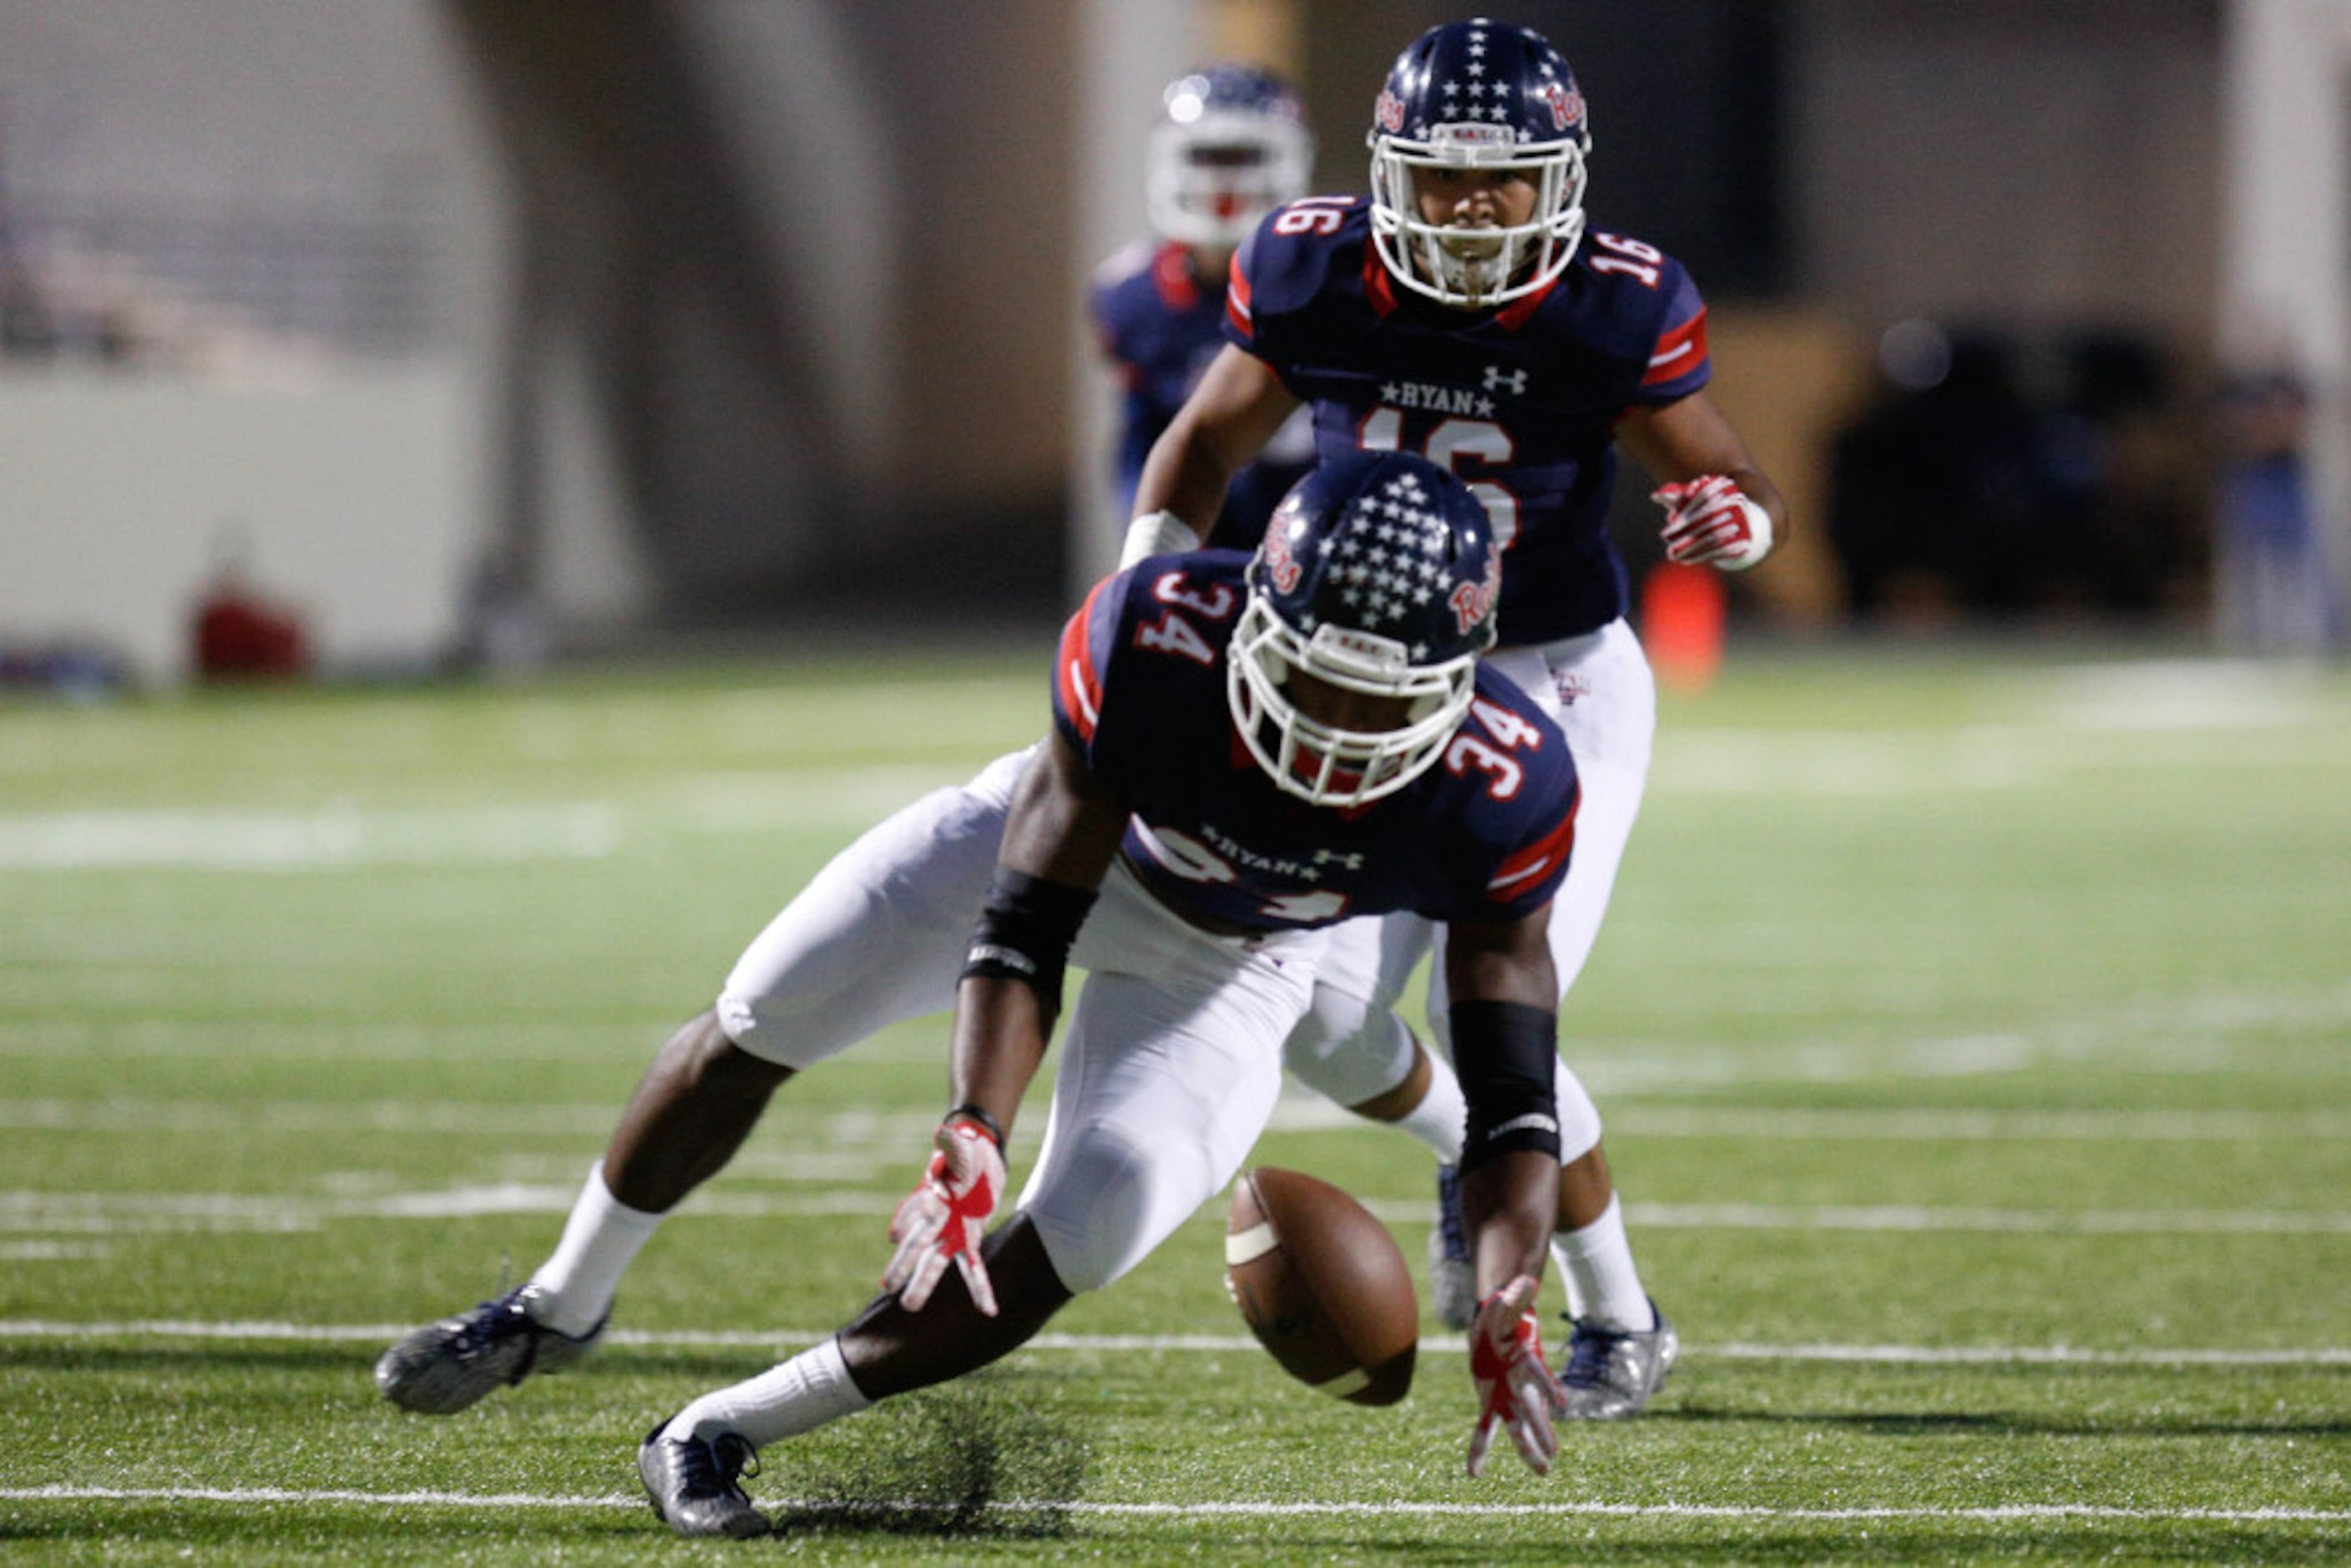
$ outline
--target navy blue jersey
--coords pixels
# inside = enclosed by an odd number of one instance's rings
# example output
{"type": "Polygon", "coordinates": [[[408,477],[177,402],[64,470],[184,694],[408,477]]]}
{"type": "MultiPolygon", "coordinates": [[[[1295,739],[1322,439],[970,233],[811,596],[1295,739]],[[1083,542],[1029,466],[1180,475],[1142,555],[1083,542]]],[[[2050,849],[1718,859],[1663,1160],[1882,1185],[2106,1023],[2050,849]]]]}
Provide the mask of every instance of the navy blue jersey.
{"type": "MultiPolygon", "coordinates": [[[[1224,316],[1223,279],[1196,277],[1192,252],[1180,245],[1139,243],[1119,251],[1099,268],[1089,289],[1089,303],[1103,353],[1116,369],[1122,390],[1121,428],[1115,452],[1121,523],[1130,515],[1144,460],[1223,343],[1220,328],[1224,316]]],[[[1302,421],[1279,434],[1260,456],[1235,476],[1209,543],[1219,548],[1254,549],[1277,502],[1313,464],[1311,433],[1302,421]]]]}
{"type": "Polygon", "coordinates": [[[1123,848],[1132,865],[1162,901],[1212,925],[1263,930],[1325,925],[1354,915],[1409,909],[1442,922],[1513,921],[1538,910],[1553,896],[1568,865],[1579,795],[1575,770],[1562,732],[1517,685],[1480,664],[1472,708],[1438,762],[1397,792],[1356,809],[1312,806],[1280,789],[1252,758],[1235,729],[1227,695],[1226,646],[1245,599],[1246,555],[1213,550],[1148,561],[1101,582],[1061,635],[1054,684],[1055,726],[1095,773],[1122,792],[1132,811],[1123,848]]]}
{"type": "Polygon", "coordinates": [[[1525,645],[1590,632],[1625,612],[1625,569],[1605,527],[1614,471],[1613,429],[1631,406],[1667,404],[1701,388],[1710,377],[1701,299],[1680,264],[1638,239],[1590,232],[1568,268],[1552,286],[1496,309],[1467,313],[1396,287],[1371,246],[1368,198],[1312,196],[1270,214],[1235,257],[1228,286],[1224,335],[1270,365],[1292,393],[1314,405],[1316,450],[1326,457],[1354,449],[1416,451],[1458,473],[1487,506],[1506,563],[1498,626],[1504,645],[1525,645]]]}

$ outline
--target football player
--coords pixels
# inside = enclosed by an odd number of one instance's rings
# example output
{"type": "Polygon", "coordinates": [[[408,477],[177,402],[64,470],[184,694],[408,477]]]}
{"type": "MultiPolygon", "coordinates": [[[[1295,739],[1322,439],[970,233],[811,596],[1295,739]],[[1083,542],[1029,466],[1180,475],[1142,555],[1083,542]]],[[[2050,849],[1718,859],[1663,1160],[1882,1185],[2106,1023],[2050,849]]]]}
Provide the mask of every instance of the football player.
{"type": "MultiPolygon", "coordinates": [[[[1419,452],[1464,477],[1489,510],[1505,560],[1496,663],[1535,696],[1568,734],[1587,793],[1573,869],[1552,912],[1552,953],[1563,996],[1591,951],[1645,787],[1655,718],[1654,679],[1625,616],[1627,572],[1604,525],[1619,446],[1655,481],[1667,559],[1742,571],[1763,559],[1788,528],[1779,492],[1703,391],[1710,376],[1703,302],[1683,267],[1650,243],[1589,225],[1583,201],[1592,140],[1587,106],[1565,59],[1536,32],[1480,19],[1433,27],[1399,55],[1374,104],[1369,196],[1309,196],[1270,214],[1237,254],[1228,289],[1227,343],[1146,461],[1123,559],[1190,547],[1210,526],[1232,468],[1305,405],[1323,459],[1357,449],[1419,452]]],[[[1573,1323],[1564,1379],[1573,1418],[1613,1418],[1637,1413],[1669,1370],[1677,1342],[1640,1282],[1603,1151],[1597,1109],[1563,1061],[1559,1071],[1567,1162],[1555,1240],[1573,1323]]],[[[1415,1049],[1391,1008],[1437,932],[1406,915],[1337,934],[1294,1064],[1331,1052],[1366,1064],[1415,1049]]],[[[1447,964],[1432,972],[1429,1025],[1444,1042],[1447,964]]]]}
{"type": "MultiPolygon", "coordinates": [[[[1145,199],[1154,238],[1123,247],[1100,266],[1089,287],[1088,303],[1102,353],[1117,376],[1123,403],[1114,459],[1119,517],[1129,517],[1144,457],[1223,343],[1224,290],[1231,256],[1241,241],[1274,209],[1308,193],[1314,143],[1295,90],[1268,70],[1240,63],[1213,63],[1178,77],[1164,91],[1162,115],[1148,141],[1145,199]]],[[[1284,425],[1233,478],[1208,543],[1222,548],[1254,549],[1272,507],[1313,462],[1311,429],[1302,413],[1284,425]]]]}
{"type": "Polygon", "coordinates": [[[647,1434],[639,1471],[656,1510],[679,1534],[747,1536],[769,1528],[740,1484],[758,1450],[902,1393],[972,1372],[1027,1342],[1070,1299],[1121,1278],[1231,1180],[1270,1117],[1280,1087],[1283,1041],[1308,1008],[1328,930],[1351,915],[1405,909],[1446,925],[1452,1042],[1468,1111],[1461,1181],[1484,1301],[1471,1336],[1479,1407],[1467,1468],[1478,1476],[1499,1431],[1538,1473],[1550,1469],[1558,1386],[1544,1366],[1534,1304],[1555,1208],[1560,1171],[1550,909],[1577,836],[1576,768],[1557,725],[1487,660],[1501,566],[1484,508],[1460,481],[1419,455],[1339,455],[1285,497],[1254,557],[1219,550],[1154,559],[1104,580],[1066,627],[1052,669],[1053,729],[1022,770],[957,988],[948,1098],[925,1178],[895,1214],[883,1294],[831,1338],[756,1377],[697,1398],[647,1434]],[[1088,970],[1067,1028],[1040,1155],[1007,1224],[987,1232],[1006,1186],[1005,1136],[1048,1047],[1071,961],[1088,970]]]}
{"type": "MultiPolygon", "coordinates": [[[[833,859],[742,953],[717,1003],[676,1030],[657,1052],[574,1203],[555,1249],[520,1286],[411,1333],[380,1357],[375,1378],[385,1398],[420,1414],[456,1414],[500,1388],[574,1365],[598,1344],[624,1273],[670,1211],[727,1163],[783,1082],[887,1026],[950,1008],[966,925],[990,876],[1015,781],[1028,759],[1023,752],[999,758],[965,786],[935,792],[890,817],[833,859]]],[[[1174,274],[1155,266],[1150,288],[1115,290],[1118,351],[1150,368],[1129,414],[1164,425],[1220,329],[1224,260],[1258,219],[1305,188],[1311,149],[1290,89],[1260,70],[1218,66],[1186,75],[1167,89],[1165,120],[1154,140],[1149,207],[1198,287],[1192,305],[1146,327],[1147,302],[1174,274]]],[[[1448,1161],[1458,1154],[1463,1103],[1449,1066],[1428,1051],[1364,1033],[1374,1060],[1324,1047],[1292,1065],[1304,1083],[1372,1120],[1394,1124],[1448,1161]]],[[[1250,487],[1233,489],[1236,536],[1253,547],[1263,519],[1246,525],[1250,487]]],[[[1467,1264],[1456,1264],[1451,1294],[1450,1326],[1467,1326],[1467,1264]]],[[[1151,444],[1146,434],[1132,449],[1136,465],[1151,444]]]]}

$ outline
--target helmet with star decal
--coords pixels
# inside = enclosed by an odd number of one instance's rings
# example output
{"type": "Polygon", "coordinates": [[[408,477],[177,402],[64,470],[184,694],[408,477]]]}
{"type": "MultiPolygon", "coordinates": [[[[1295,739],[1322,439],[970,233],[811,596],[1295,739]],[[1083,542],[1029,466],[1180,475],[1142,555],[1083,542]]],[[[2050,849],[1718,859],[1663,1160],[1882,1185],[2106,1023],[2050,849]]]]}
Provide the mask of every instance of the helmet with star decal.
{"type": "Polygon", "coordinates": [[[1390,275],[1408,288],[1457,308],[1491,308],[1548,287],[1569,266],[1584,231],[1585,162],[1593,145],[1586,104],[1565,59],[1544,37],[1522,26],[1481,18],[1432,27],[1399,54],[1377,99],[1367,142],[1371,152],[1371,218],[1375,251],[1390,275]],[[1465,227],[1422,212],[1417,188],[1423,181],[1475,171],[1506,171],[1532,183],[1532,202],[1525,221],[1497,227],[1465,227]]]}
{"type": "Polygon", "coordinates": [[[1227,689],[1236,725],[1253,757],[1280,789],[1317,805],[1360,806],[1403,789],[1437,761],[1472,701],[1476,659],[1493,643],[1500,562],[1483,506],[1459,479],[1414,454],[1384,452],[1347,454],[1317,468],[1284,497],[1248,570],[1249,596],[1230,644],[1227,689]]]}

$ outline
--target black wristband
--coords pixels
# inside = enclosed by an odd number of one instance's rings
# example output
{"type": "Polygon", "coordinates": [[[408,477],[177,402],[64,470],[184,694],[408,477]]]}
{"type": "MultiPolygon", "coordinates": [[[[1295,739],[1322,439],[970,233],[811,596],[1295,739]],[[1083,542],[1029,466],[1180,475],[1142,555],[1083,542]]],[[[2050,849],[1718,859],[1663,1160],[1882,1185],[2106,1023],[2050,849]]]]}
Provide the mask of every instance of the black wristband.
{"type": "Polygon", "coordinates": [[[975,1123],[992,1138],[1000,1155],[1004,1150],[1006,1144],[1005,1133],[989,1113],[974,1103],[967,1102],[950,1110],[944,1118],[943,1122],[963,1119],[975,1123]]]}
{"type": "Polygon", "coordinates": [[[1558,1155],[1562,1146],[1556,1105],[1556,1013],[1550,1010],[1511,1002],[1473,1000],[1455,1002],[1449,1010],[1456,1069],[1468,1106],[1468,1131],[1458,1168],[1466,1172],[1502,1154],[1523,1150],[1558,1155]]]}
{"type": "Polygon", "coordinates": [[[1095,893],[1035,877],[999,865],[991,881],[979,921],[975,928],[962,976],[1016,979],[1030,986],[1040,999],[1049,1026],[1060,1009],[1067,957],[1078,931],[1097,897],[1095,893]]]}

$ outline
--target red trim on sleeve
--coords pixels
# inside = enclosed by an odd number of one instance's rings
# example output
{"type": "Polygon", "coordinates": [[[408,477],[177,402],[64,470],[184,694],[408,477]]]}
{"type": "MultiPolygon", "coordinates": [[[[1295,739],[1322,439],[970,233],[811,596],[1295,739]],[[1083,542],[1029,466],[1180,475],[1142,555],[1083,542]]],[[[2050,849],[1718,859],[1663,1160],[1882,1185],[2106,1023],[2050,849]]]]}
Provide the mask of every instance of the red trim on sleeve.
{"type": "Polygon", "coordinates": [[[1642,383],[1645,387],[1671,382],[1689,373],[1707,360],[1706,308],[1702,307],[1688,321],[1660,335],[1652,354],[1642,383]]]}
{"type": "Polygon", "coordinates": [[[1083,607],[1064,624],[1056,656],[1056,684],[1061,709],[1081,739],[1091,743],[1100,718],[1101,680],[1093,661],[1090,631],[1093,610],[1102,592],[1115,578],[1102,580],[1089,594],[1083,607]]]}
{"type": "Polygon", "coordinates": [[[1506,858],[1488,884],[1488,892],[1500,900],[1515,899],[1526,884],[1537,883],[1567,862],[1573,850],[1575,819],[1581,804],[1579,789],[1577,799],[1552,831],[1506,858]]]}
{"type": "Polygon", "coordinates": [[[1226,314],[1228,321],[1244,338],[1253,338],[1253,319],[1251,313],[1250,287],[1246,274],[1242,271],[1238,252],[1229,267],[1226,300],[1226,314]]]}

